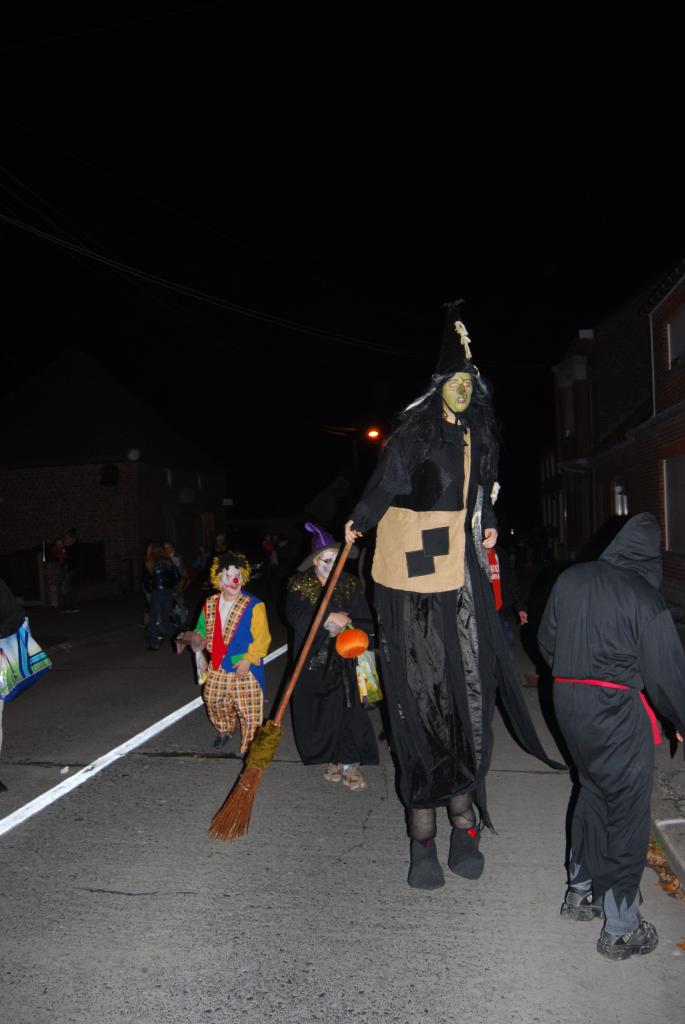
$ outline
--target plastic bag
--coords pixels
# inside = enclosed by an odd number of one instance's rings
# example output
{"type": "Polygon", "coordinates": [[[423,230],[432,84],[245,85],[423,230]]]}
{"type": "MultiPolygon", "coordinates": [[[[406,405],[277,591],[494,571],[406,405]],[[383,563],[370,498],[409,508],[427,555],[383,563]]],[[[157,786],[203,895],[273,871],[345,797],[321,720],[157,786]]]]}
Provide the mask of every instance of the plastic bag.
{"type": "Polygon", "coordinates": [[[42,675],[52,667],[52,661],[31,635],[28,619],[27,617],[16,633],[8,637],[0,637],[0,700],[7,703],[14,699],[24,689],[31,685],[42,675]]]}
{"type": "Polygon", "coordinates": [[[361,705],[368,708],[375,706],[382,699],[382,695],[376,663],[375,655],[373,651],[368,650],[356,658],[356,675],[361,705]]]}

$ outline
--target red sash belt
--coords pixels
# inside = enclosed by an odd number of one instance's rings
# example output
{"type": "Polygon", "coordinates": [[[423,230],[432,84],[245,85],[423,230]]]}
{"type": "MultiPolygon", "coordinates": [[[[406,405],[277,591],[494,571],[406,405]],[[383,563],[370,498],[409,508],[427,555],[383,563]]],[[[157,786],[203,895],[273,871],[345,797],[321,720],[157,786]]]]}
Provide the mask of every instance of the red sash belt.
{"type": "MultiPolygon", "coordinates": [[[[628,686],[611,682],[589,679],[581,679],[556,677],[554,681],[558,683],[576,683],[613,689],[626,690],[634,689],[628,686]]],[[[647,701],[643,691],[638,691],[642,702],[649,718],[655,745],[659,745],[661,742],[660,732],[656,716],[652,708],[647,701]]]]}

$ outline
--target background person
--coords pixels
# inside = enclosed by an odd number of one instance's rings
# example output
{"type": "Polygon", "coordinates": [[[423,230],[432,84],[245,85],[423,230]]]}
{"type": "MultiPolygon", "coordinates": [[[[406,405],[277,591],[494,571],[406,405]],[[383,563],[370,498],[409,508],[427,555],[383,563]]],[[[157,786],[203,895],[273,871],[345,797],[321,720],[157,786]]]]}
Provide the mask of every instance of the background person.
{"type": "MultiPolygon", "coordinates": [[[[299,754],[304,764],[327,764],[323,778],[330,783],[340,782],[353,791],[368,788],[359,766],[363,764],[378,764],[379,758],[376,739],[368,713],[361,705],[357,686],[355,660],[340,657],[335,648],[335,639],[346,626],[352,625],[370,633],[373,629],[372,617],[359,580],[343,571],[336,585],[323,623],[319,628],[291,699],[294,733],[299,754]]],[[[299,566],[299,572],[287,582],[286,618],[294,633],[294,656],[299,652],[307,635],[340,549],[340,544],[326,531],[311,522],[304,527],[312,535],[311,552],[299,566]]]]}
{"type": "Polygon", "coordinates": [[[640,882],[646,859],[650,830],[650,807],[654,764],[655,720],[643,690],[659,713],[677,727],[679,740],[685,730],[685,655],[666,601],[658,591],[663,573],[659,529],[655,516],[643,512],[629,520],[596,561],[580,563],[565,570],[554,584],[538,632],[538,645],[554,676],[554,707],[560,727],[578,773],[579,789],[573,812],[567,868],[569,882],[561,914],[581,921],[604,915],[605,921],[596,949],[613,961],[651,952],[659,942],[655,927],[640,917],[640,882]]]}
{"type": "Polygon", "coordinates": [[[75,590],[75,584],[80,567],[80,543],[77,537],[76,529],[72,527],[64,534],[64,550],[63,575],[61,588],[63,604],[62,611],[74,613],[80,610],[76,607],[75,590]]]}
{"type": "MultiPolygon", "coordinates": [[[[52,667],[53,663],[31,635],[28,618],[11,590],[4,580],[0,579],[0,750],[2,746],[2,720],[5,702],[8,698],[13,699],[16,694],[33,682],[52,667]]],[[[6,791],[6,785],[0,781],[0,792],[6,791]]]]}
{"type": "Polygon", "coordinates": [[[163,544],[164,553],[173,563],[176,567],[180,576],[174,592],[174,601],[172,609],[172,614],[180,629],[185,629],[188,624],[189,615],[185,600],[185,592],[190,584],[190,574],[181,556],[176,550],[173,541],[165,540],[163,544]]]}
{"type": "Polygon", "coordinates": [[[513,552],[512,553],[498,541],[493,548],[488,549],[487,554],[494,600],[502,629],[512,662],[515,656],[516,644],[514,625],[522,626],[528,623],[528,613],[526,605],[522,598],[513,552]]]}
{"type": "Polygon", "coordinates": [[[163,546],[155,541],[149,547],[143,573],[143,586],[149,597],[147,636],[147,650],[160,650],[163,638],[171,639],[177,631],[171,617],[171,613],[175,597],[175,591],[180,579],[180,573],[170,557],[165,554],[163,546]]]}
{"type": "MultiPolygon", "coordinates": [[[[13,593],[4,580],[0,579],[0,642],[4,639],[11,637],[18,631],[24,620],[25,614],[15,597],[13,593]]],[[[0,751],[2,747],[3,734],[2,729],[2,722],[4,707],[4,701],[0,699],[0,751]]],[[[0,655],[0,672],[7,672],[8,668],[5,663],[5,655],[3,651],[0,655]]],[[[6,791],[6,785],[0,780],[0,792],[6,791]]]]}

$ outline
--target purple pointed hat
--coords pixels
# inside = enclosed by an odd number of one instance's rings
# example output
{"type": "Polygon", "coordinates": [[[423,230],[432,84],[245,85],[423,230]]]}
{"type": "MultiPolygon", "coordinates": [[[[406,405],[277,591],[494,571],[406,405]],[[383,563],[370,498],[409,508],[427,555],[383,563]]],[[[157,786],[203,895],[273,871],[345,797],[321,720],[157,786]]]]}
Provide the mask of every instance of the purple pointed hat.
{"type": "MultiPolygon", "coordinates": [[[[331,533],[314,523],[306,522],[304,525],[305,530],[312,535],[312,545],[310,553],[298,567],[299,572],[303,572],[312,566],[314,558],[323,551],[329,549],[339,550],[341,546],[341,542],[336,540],[331,533]]],[[[353,546],[348,557],[356,558],[359,552],[353,546]]]]}

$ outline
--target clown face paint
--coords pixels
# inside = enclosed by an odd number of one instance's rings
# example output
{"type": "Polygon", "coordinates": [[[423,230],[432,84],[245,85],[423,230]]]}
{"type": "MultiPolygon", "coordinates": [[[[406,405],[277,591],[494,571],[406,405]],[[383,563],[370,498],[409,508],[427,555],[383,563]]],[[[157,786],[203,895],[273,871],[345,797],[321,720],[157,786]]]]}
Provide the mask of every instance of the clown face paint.
{"type": "Polygon", "coordinates": [[[326,549],[314,558],[313,562],[317,576],[323,581],[327,580],[332,570],[334,564],[337,558],[338,553],[338,549],[326,549]]]}
{"type": "Polygon", "coordinates": [[[442,398],[445,405],[452,413],[457,414],[465,412],[471,402],[473,387],[472,377],[466,372],[458,372],[443,384],[441,391],[442,398]]]}
{"type": "Polygon", "coordinates": [[[222,571],[219,578],[219,582],[222,595],[228,599],[234,599],[240,593],[243,583],[241,570],[237,566],[230,565],[222,571]]]}

